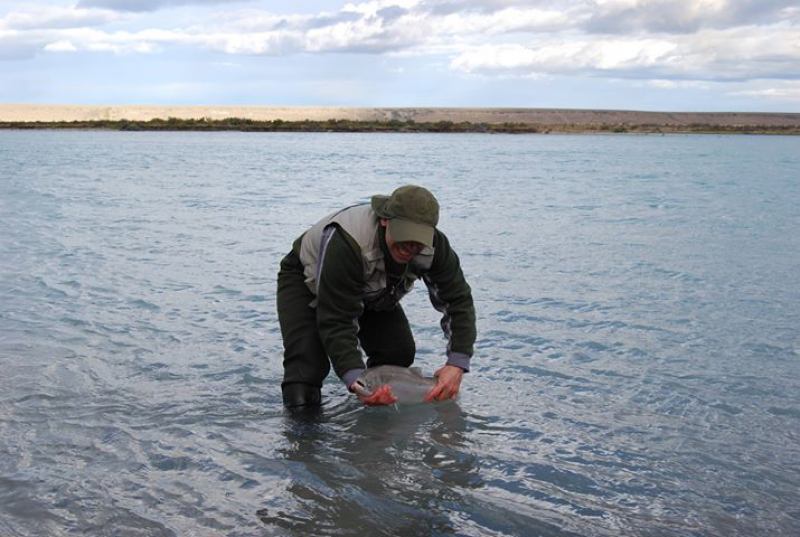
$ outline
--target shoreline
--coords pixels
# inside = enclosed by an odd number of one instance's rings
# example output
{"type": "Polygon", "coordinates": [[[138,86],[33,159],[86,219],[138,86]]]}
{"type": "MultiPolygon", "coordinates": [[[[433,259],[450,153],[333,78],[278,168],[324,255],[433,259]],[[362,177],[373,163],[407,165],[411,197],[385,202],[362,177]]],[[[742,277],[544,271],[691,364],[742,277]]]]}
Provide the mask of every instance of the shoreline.
{"type": "Polygon", "coordinates": [[[289,133],[293,132],[306,133],[437,133],[464,134],[468,133],[487,134],[621,134],[657,135],[678,134],[774,135],[800,135],[800,127],[774,127],[759,125],[733,127],[704,124],[677,126],[632,125],[628,124],[610,125],[593,125],[571,124],[557,126],[516,123],[494,124],[445,121],[430,123],[384,121],[380,122],[336,120],[322,121],[258,121],[233,118],[226,120],[178,120],[171,118],[167,120],[158,119],[142,122],[124,120],[116,121],[34,122],[0,122],[0,131],[60,130],[149,132],[218,132],[231,131],[259,133],[289,133]]]}
{"type": "Polygon", "coordinates": [[[652,112],[617,110],[544,109],[532,108],[388,108],[225,106],[140,106],[64,105],[0,104],[0,129],[75,129],[217,131],[227,130],[277,132],[445,132],[576,133],[636,133],[655,134],[680,133],[800,134],[800,113],[713,112],[652,112]]]}

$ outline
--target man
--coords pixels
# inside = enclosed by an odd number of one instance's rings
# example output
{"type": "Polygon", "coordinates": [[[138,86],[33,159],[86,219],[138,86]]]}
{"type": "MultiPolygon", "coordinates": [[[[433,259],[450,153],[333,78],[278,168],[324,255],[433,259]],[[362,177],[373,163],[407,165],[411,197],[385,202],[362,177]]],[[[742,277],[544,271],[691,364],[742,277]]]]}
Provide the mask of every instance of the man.
{"type": "MultiPolygon", "coordinates": [[[[414,360],[416,349],[408,321],[399,302],[420,277],[427,286],[432,305],[443,314],[441,325],[448,341],[446,364],[436,372],[437,384],[426,397],[426,401],[454,399],[459,391],[463,373],[468,371],[476,335],[475,316],[471,291],[462,273],[459,260],[445,235],[438,230],[439,206],[435,197],[425,188],[409,185],[398,188],[389,196],[373,196],[370,203],[346,208],[322,219],[296,240],[290,253],[282,260],[278,280],[277,305],[284,346],[283,402],[286,407],[318,407],[321,403],[321,387],[332,366],[350,391],[355,393],[353,384],[365,368],[362,351],[367,355],[367,367],[382,365],[410,366],[414,360]]],[[[356,395],[366,405],[389,405],[396,401],[389,386],[381,386],[370,396],[356,395]]]]}

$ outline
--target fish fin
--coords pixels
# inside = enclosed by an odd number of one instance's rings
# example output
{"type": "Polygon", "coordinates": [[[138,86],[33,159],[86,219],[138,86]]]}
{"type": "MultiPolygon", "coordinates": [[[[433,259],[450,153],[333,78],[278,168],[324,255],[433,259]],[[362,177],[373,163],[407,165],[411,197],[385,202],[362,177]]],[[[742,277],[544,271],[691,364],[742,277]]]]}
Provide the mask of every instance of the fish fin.
{"type": "Polygon", "coordinates": [[[420,377],[423,377],[422,369],[420,367],[414,366],[413,367],[409,367],[408,370],[412,373],[420,377]]]}

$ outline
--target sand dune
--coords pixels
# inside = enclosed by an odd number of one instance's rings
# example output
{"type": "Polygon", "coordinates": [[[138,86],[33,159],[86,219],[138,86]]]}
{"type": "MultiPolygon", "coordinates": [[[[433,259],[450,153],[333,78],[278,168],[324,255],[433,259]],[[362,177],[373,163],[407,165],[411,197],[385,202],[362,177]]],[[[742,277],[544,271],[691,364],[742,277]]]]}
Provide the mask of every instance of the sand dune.
{"type": "Polygon", "coordinates": [[[204,118],[214,119],[239,118],[258,120],[280,120],[291,121],[337,119],[371,121],[392,120],[426,122],[450,121],[495,124],[511,122],[540,125],[684,125],[701,124],[725,126],[787,126],[800,127],[800,113],[673,112],[520,108],[384,108],[326,107],[216,106],[76,105],[0,104],[0,121],[10,122],[119,120],[123,119],[145,121],[156,118],[177,118],[181,119],[204,118]]]}

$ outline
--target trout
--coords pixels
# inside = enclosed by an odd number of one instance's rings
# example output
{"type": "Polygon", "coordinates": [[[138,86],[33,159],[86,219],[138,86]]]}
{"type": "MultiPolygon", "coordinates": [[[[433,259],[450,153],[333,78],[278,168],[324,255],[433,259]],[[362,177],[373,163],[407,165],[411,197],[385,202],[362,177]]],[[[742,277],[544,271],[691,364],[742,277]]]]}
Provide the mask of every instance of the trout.
{"type": "Polygon", "coordinates": [[[436,377],[424,377],[419,367],[408,368],[389,365],[383,365],[366,369],[356,380],[354,388],[360,395],[369,396],[380,386],[389,385],[393,394],[397,399],[397,403],[403,404],[422,403],[424,398],[438,382],[436,377]]]}

